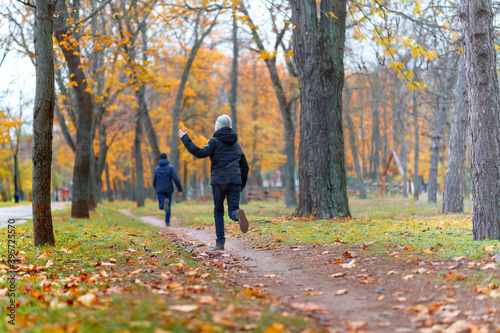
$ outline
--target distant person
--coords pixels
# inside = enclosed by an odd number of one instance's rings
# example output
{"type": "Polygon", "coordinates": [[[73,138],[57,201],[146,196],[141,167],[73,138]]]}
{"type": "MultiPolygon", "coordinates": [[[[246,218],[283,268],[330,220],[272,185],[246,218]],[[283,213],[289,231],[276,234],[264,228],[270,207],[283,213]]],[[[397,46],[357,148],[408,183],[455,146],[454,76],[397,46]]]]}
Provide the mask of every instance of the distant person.
{"type": "Polygon", "coordinates": [[[188,151],[197,158],[203,158],[210,157],[211,163],[211,184],[213,193],[214,207],[214,214],[216,234],[216,246],[212,249],[215,251],[223,251],[225,243],[224,220],[224,201],[227,196],[227,200],[229,217],[233,220],[239,222],[240,229],[245,234],[248,230],[248,222],[244,210],[239,208],[240,194],[243,190],[247,182],[249,167],[245,156],[240,146],[237,142],[238,137],[232,128],[232,122],[230,117],[224,114],[218,118],[215,125],[215,132],[212,138],[205,147],[200,148],[195,145],[187,134],[185,130],[179,129],[178,134],[188,151]]]}
{"type": "Polygon", "coordinates": [[[170,227],[171,208],[172,194],[174,190],[173,183],[174,181],[180,196],[182,195],[182,188],[180,179],[176,172],[175,168],[168,161],[166,153],[160,153],[160,159],[158,165],[155,169],[153,177],[153,185],[156,190],[157,195],[159,204],[159,209],[165,210],[165,222],[167,227],[170,227]]]}

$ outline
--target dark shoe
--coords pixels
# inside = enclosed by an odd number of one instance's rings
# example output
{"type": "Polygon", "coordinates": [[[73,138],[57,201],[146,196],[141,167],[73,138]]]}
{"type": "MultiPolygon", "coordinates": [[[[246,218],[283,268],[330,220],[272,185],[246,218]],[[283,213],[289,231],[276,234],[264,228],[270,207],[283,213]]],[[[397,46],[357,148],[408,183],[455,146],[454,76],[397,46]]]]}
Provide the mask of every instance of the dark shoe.
{"type": "Polygon", "coordinates": [[[168,212],[169,202],[170,200],[167,198],[166,197],[163,209],[165,212],[168,212]]]}
{"type": "Polygon", "coordinates": [[[249,225],[248,221],[246,217],[245,213],[243,209],[238,209],[236,214],[237,214],[239,225],[242,232],[242,233],[246,233],[248,231],[249,225]]]}
{"type": "Polygon", "coordinates": [[[166,223],[166,226],[169,227],[172,225],[170,223],[166,223]]]}
{"type": "Polygon", "coordinates": [[[224,244],[219,242],[217,242],[215,246],[212,250],[213,251],[224,251],[224,244]]]}

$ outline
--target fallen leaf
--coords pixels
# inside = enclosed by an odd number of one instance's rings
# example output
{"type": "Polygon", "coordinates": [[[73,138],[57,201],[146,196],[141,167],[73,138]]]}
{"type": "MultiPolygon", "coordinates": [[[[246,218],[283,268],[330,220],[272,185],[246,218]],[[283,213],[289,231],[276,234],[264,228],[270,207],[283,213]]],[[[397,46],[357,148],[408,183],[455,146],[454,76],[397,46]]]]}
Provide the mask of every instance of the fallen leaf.
{"type": "Polygon", "coordinates": [[[321,305],[316,304],[314,303],[309,302],[305,303],[292,303],[290,306],[295,309],[303,311],[307,311],[311,312],[320,311],[322,312],[327,311],[327,308],[321,305]]]}
{"type": "Polygon", "coordinates": [[[350,330],[354,331],[358,330],[367,326],[368,324],[367,322],[359,321],[355,321],[351,322],[347,321],[344,321],[344,325],[346,325],[350,330]]]}
{"type": "Polygon", "coordinates": [[[275,274],[265,274],[264,277],[269,278],[275,278],[280,276],[276,274],[275,274]]]}
{"type": "Polygon", "coordinates": [[[87,307],[89,307],[97,302],[97,296],[91,293],[87,293],[87,294],[81,296],[77,298],[77,301],[81,303],[83,305],[87,307]]]}
{"type": "Polygon", "coordinates": [[[379,295],[376,299],[377,301],[381,301],[381,300],[385,299],[385,295],[379,295]]]}
{"type": "Polygon", "coordinates": [[[412,274],[410,274],[405,276],[401,279],[405,280],[408,280],[414,277],[414,275],[412,274]]]}
{"type": "Polygon", "coordinates": [[[314,292],[310,291],[306,293],[306,295],[311,296],[320,296],[324,294],[324,292],[314,292]]]}
{"type": "Polygon", "coordinates": [[[330,277],[336,278],[343,277],[347,274],[344,272],[340,272],[342,273],[335,273],[331,275],[328,276],[330,277]]]}
{"type": "Polygon", "coordinates": [[[426,248],[421,251],[424,253],[429,254],[433,254],[434,252],[427,248],[426,248]]]}
{"type": "Polygon", "coordinates": [[[213,297],[209,296],[201,296],[198,301],[199,304],[208,304],[212,305],[216,303],[215,299],[213,297]]]}
{"type": "Polygon", "coordinates": [[[335,292],[336,297],[337,296],[342,295],[344,295],[348,293],[348,290],[346,289],[341,289],[335,292]]]}
{"type": "Polygon", "coordinates": [[[190,305],[174,305],[169,307],[170,310],[182,312],[191,312],[197,310],[199,307],[196,305],[192,304],[190,305]]]}
{"type": "Polygon", "coordinates": [[[223,315],[222,314],[214,313],[212,316],[213,323],[222,324],[229,327],[229,328],[233,328],[237,325],[235,323],[223,315]]]}
{"type": "Polygon", "coordinates": [[[497,264],[493,263],[490,263],[481,268],[481,270],[491,269],[495,269],[497,268],[497,264]]]}
{"type": "Polygon", "coordinates": [[[266,333],[281,333],[284,329],[285,328],[283,324],[279,322],[274,322],[274,323],[267,327],[261,332],[266,333]]]}
{"type": "Polygon", "coordinates": [[[407,300],[407,298],[405,297],[397,297],[396,300],[400,302],[403,302],[407,300]]]}
{"type": "Polygon", "coordinates": [[[48,260],[45,266],[45,268],[48,268],[52,266],[53,265],[53,261],[52,260],[48,260]]]}
{"type": "Polygon", "coordinates": [[[351,268],[357,266],[355,265],[355,261],[354,259],[349,262],[350,263],[345,264],[341,264],[339,265],[343,268],[351,268]]]}
{"type": "Polygon", "coordinates": [[[392,270],[388,272],[387,271],[387,275],[398,274],[398,272],[393,270],[392,270]]]}

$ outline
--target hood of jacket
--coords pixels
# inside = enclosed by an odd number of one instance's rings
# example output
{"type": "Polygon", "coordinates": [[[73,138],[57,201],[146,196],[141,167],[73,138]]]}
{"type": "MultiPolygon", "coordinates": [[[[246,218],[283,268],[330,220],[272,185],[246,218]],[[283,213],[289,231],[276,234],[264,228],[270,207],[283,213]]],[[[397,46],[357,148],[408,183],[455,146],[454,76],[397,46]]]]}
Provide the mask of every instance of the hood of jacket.
{"type": "Polygon", "coordinates": [[[169,163],[170,162],[166,159],[160,159],[158,165],[164,167],[162,166],[167,166],[169,163]]]}
{"type": "Polygon", "coordinates": [[[214,133],[213,137],[229,145],[233,145],[237,142],[238,138],[236,133],[232,128],[228,127],[223,127],[214,133]]]}

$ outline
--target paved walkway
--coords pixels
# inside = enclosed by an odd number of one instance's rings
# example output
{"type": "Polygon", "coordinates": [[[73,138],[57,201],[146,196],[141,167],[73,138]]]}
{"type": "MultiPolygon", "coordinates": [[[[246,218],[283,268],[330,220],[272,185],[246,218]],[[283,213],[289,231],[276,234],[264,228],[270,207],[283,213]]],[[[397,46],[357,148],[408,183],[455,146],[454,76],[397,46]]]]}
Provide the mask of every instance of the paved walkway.
{"type": "MultiPolygon", "coordinates": [[[[0,208],[0,228],[5,227],[8,223],[8,219],[15,219],[17,224],[21,224],[26,222],[32,219],[32,205],[19,205],[13,206],[0,208]]],[[[70,204],[70,202],[52,202],[52,210],[62,209],[68,207],[70,204]]]]}

